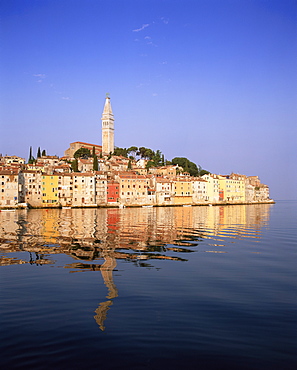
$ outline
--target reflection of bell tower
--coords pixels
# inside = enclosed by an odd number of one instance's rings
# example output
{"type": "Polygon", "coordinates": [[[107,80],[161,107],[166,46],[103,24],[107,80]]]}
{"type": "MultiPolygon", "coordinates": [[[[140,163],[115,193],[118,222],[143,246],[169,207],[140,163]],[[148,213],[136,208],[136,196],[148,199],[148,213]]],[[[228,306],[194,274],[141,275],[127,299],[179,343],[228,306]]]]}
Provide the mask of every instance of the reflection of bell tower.
{"type": "Polygon", "coordinates": [[[114,151],[114,117],[112,111],[109,94],[106,94],[106,98],[103,112],[101,120],[102,120],[102,153],[105,154],[109,154],[114,151]]]}
{"type": "Polygon", "coordinates": [[[95,310],[96,314],[94,317],[101,330],[104,331],[105,329],[104,322],[107,317],[107,312],[110,308],[113,303],[112,299],[118,296],[118,292],[113,280],[112,272],[116,266],[116,259],[108,255],[104,256],[105,261],[100,268],[101,273],[105,284],[108,289],[107,301],[100,303],[99,307],[95,310]]]}

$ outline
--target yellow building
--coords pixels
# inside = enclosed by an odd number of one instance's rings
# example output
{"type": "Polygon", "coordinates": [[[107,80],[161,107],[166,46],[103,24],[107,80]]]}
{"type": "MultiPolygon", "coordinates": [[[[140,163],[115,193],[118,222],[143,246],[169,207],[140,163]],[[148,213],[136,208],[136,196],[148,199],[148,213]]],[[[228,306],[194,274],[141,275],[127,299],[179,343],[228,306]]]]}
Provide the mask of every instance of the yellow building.
{"type": "Polygon", "coordinates": [[[177,204],[191,204],[192,202],[193,191],[191,178],[187,177],[179,177],[175,179],[173,184],[174,188],[174,203],[177,204]]]}
{"type": "Polygon", "coordinates": [[[58,191],[58,180],[59,176],[57,175],[49,175],[43,174],[42,177],[42,201],[43,205],[50,206],[57,206],[59,202],[58,191]]]}
{"type": "Polygon", "coordinates": [[[219,186],[220,200],[223,201],[241,202],[245,202],[245,176],[231,173],[233,174],[229,175],[219,176],[219,186]]]}

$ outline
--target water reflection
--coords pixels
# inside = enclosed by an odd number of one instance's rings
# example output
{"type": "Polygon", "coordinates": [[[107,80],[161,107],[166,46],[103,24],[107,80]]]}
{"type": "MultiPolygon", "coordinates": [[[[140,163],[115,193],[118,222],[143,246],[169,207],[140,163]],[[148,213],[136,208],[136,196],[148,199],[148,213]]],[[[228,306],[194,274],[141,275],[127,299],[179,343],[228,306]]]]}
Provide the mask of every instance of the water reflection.
{"type": "Polygon", "coordinates": [[[129,209],[58,209],[5,212],[0,212],[0,266],[29,263],[39,266],[46,264],[55,264],[54,255],[63,253],[71,257],[74,261],[64,266],[72,271],[100,271],[104,283],[107,289],[106,300],[98,304],[94,317],[101,330],[105,329],[104,322],[114,299],[119,295],[113,279],[113,272],[117,265],[117,260],[123,259],[140,267],[152,267],[153,260],[187,261],[187,254],[197,251],[217,253],[228,253],[228,245],[234,239],[249,238],[256,242],[261,236],[261,229],[268,223],[271,205],[261,205],[239,206],[202,207],[135,208],[129,209]],[[27,261],[18,257],[10,257],[9,252],[28,252],[29,256],[27,261]]]}
{"type": "Polygon", "coordinates": [[[261,228],[267,224],[271,205],[254,205],[246,206],[196,207],[116,209],[63,209],[19,211],[13,212],[0,212],[1,229],[0,234],[0,246],[2,251],[13,252],[22,251],[35,252],[41,255],[60,253],[66,253],[75,259],[93,261],[105,257],[122,258],[129,260],[163,259],[184,260],[176,253],[184,253],[191,252],[201,241],[212,240],[208,245],[219,247],[226,246],[226,237],[235,239],[248,237],[256,239],[260,237],[261,228]]]}

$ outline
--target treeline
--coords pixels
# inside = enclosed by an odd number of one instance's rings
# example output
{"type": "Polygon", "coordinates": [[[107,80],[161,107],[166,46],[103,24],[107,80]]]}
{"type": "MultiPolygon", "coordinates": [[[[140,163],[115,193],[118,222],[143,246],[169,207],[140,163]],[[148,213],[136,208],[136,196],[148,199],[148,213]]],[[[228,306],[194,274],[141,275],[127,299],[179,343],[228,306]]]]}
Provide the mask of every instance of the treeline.
{"type": "Polygon", "coordinates": [[[99,166],[98,165],[98,158],[96,154],[95,153],[95,147],[93,147],[92,151],[92,155],[88,148],[81,148],[77,150],[74,154],[74,161],[71,162],[71,166],[73,171],[76,172],[78,172],[78,158],[88,159],[88,158],[92,157],[93,159],[93,169],[94,171],[98,171],[99,166]]]}
{"type": "MultiPolygon", "coordinates": [[[[183,168],[183,171],[188,173],[192,176],[201,176],[205,174],[209,173],[209,171],[202,169],[201,165],[196,165],[195,163],[184,157],[174,157],[171,161],[166,159],[163,153],[159,150],[155,151],[149,148],[132,146],[128,148],[115,147],[114,152],[109,154],[108,159],[110,159],[113,155],[126,157],[130,160],[128,164],[128,169],[131,169],[131,161],[134,160],[143,159],[147,160],[146,167],[148,169],[152,167],[159,167],[167,165],[177,165],[183,168]]],[[[93,170],[97,171],[99,167],[98,162],[98,158],[95,152],[95,148],[94,146],[92,152],[87,148],[81,148],[77,150],[74,154],[74,159],[71,163],[72,170],[77,173],[78,169],[78,158],[85,158],[83,159],[93,158],[93,170]]],[[[38,148],[36,158],[32,155],[32,147],[30,147],[30,150],[28,163],[34,163],[38,157],[46,156],[46,151],[38,148]]],[[[102,157],[102,154],[99,156],[102,157]]]]}
{"type": "Polygon", "coordinates": [[[32,151],[32,146],[30,146],[29,154],[28,163],[31,164],[35,162],[37,158],[41,158],[42,156],[46,156],[46,151],[45,149],[41,151],[40,147],[38,147],[37,154],[36,153],[36,158],[33,156],[32,151]]]}
{"type": "Polygon", "coordinates": [[[154,167],[158,167],[168,165],[177,165],[183,168],[184,172],[188,172],[192,176],[201,176],[210,172],[201,168],[203,167],[192,162],[188,159],[184,157],[175,157],[170,161],[165,159],[165,157],[160,150],[155,151],[149,148],[133,146],[129,148],[124,148],[116,147],[113,154],[115,155],[119,155],[123,156],[132,160],[143,159],[149,160],[146,165],[146,168],[154,167]]]}

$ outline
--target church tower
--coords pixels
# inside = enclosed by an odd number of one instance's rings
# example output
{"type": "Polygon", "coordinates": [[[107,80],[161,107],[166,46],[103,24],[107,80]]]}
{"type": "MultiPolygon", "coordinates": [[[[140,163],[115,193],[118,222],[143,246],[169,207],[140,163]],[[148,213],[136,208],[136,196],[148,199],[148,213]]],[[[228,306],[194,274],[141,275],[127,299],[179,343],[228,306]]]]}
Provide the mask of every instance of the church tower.
{"type": "Polygon", "coordinates": [[[106,94],[106,98],[103,112],[101,120],[102,120],[102,153],[105,154],[109,154],[110,152],[114,152],[114,117],[112,111],[109,94],[106,94]]]}

